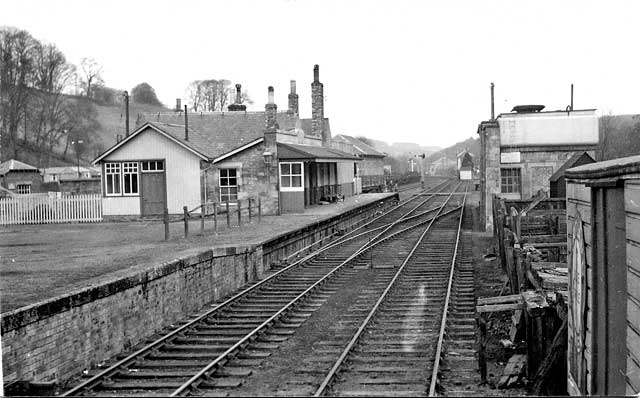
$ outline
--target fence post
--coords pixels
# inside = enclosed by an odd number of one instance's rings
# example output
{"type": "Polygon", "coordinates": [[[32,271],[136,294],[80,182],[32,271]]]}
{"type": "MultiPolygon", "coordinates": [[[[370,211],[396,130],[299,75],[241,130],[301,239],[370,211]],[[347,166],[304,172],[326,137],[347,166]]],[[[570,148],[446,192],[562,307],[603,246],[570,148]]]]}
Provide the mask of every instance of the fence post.
{"type": "Polygon", "coordinates": [[[249,223],[251,223],[252,217],[252,207],[251,205],[252,201],[250,197],[248,200],[248,215],[249,223]]]}
{"type": "Polygon", "coordinates": [[[214,232],[216,235],[218,231],[217,214],[217,205],[214,201],[213,206],[214,226],[214,232]]]}
{"type": "Polygon", "coordinates": [[[188,217],[189,215],[187,206],[183,206],[184,218],[184,232],[185,240],[188,236],[188,217]]]}
{"type": "Polygon", "coordinates": [[[204,220],[205,204],[203,201],[201,205],[200,220],[200,224],[201,234],[204,235],[204,220]]]}
{"type": "Polygon", "coordinates": [[[261,199],[262,198],[258,197],[258,222],[261,222],[262,211],[261,208],[261,199]]]}
{"type": "Polygon", "coordinates": [[[239,200],[237,200],[237,210],[238,226],[241,227],[241,201],[239,200]]]}
{"type": "Polygon", "coordinates": [[[169,239],[170,235],[169,234],[169,218],[168,209],[166,206],[164,209],[164,215],[163,220],[164,224],[165,240],[165,241],[169,239]]]}

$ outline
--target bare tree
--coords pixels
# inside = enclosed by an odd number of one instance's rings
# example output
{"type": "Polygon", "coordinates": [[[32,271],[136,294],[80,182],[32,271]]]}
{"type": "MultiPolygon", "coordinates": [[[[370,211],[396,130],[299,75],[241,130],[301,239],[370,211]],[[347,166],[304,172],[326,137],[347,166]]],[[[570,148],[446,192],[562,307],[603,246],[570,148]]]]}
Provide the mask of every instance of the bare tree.
{"type": "Polygon", "coordinates": [[[104,83],[103,79],[101,75],[102,71],[102,67],[92,58],[82,58],[80,64],[81,81],[85,92],[85,96],[92,98],[93,92],[92,90],[95,85],[103,85],[104,83]]]}

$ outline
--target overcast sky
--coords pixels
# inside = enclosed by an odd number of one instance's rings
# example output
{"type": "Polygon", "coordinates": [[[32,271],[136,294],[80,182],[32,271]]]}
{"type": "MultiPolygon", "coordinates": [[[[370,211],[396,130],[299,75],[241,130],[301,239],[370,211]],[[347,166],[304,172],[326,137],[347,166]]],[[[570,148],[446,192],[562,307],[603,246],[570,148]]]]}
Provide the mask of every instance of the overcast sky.
{"type": "Polygon", "coordinates": [[[72,63],[78,64],[82,57],[94,58],[103,68],[103,78],[108,86],[128,90],[140,82],[149,82],[165,105],[173,106],[177,97],[185,98],[186,85],[195,79],[224,78],[243,85],[256,103],[249,110],[263,110],[269,84],[274,86],[278,108],[286,110],[290,79],[297,80],[301,116],[310,117],[310,88],[314,64],[320,64],[320,81],[324,83],[325,115],[330,118],[333,134],[360,135],[389,142],[411,142],[444,147],[476,135],[477,124],[490,116],[490,82],[496,85],[496,113],[507,112],[516,104],[545,104],[548,110],[565,109],[570,101],[570,84],[574,82],[574,109],[597,108],[600,113],[640,113],[640,1],[397,1],[305,1],[301,0],[219,1],[181,1],[0,0],[0,24],[27,30],[37,39],[56,44],[72,63]]]}

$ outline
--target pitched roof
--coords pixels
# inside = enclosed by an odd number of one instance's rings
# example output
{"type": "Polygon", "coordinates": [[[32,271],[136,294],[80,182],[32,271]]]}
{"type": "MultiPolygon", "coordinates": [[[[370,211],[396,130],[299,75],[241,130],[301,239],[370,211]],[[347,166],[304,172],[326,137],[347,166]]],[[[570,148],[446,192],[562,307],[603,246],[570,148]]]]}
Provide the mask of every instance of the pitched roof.
{"type": "Polygon", "coordinates": [[[281,160],[294,160],[313,159],[317,161],[353,160],[360,160],[360,159],[352,155],[339,150],[327,147],[319,146],[303,145],[293,144],[277,143],[278,157],[281,160]]]}
{"type": "Polygon", "coordinates": [[[346,135],[337,135],[331,139],[334,141],[337,141],[352,144],[354,149],[356,152],[355,154],[362,156],[379,157],[385,157],[386,155],[376,150],[371,146],[356,138],[346,135]]]}
{"type": "Polygon", "coordinates": [[[6,174],[10,171],[31,171],[38,172],[38,169],[35,167],[14,159],[11,159],[0,164],[0,177],[6,174]]]}
{"type": "Polygon", "coordinates": [[[587,156],[586,162],[582,163],[578,166],[590,163],[594,163],[595,161],[587,152],[583,151],[578,151],[572,155],[572,157],[567,160],[549,179],[551,181],[556,181],[563,176],[565,171],[570,168],[574,167],[583,156],[587,156]]]}
{"type": "MultiPolygon", "coordinates": [[[[239,147],[243,146],[263,136],[265,128],[265,111],[259,112],[204,112],[198,113],[188,112],[189,141],[192,141],[193,146],[211,158],[216,158],[239,147]]],[[[158,125],[173,125],[182,128],[182,134],[176,134],[176,137],[184,136],[185,112],[170,112],[168,113],[142,114],[142,119],[158,125]]],[[[287,112],[278,112],[276,117],[280,130],[286,131],[294,129],[298,118],[295,114],[287,112]]]]}
{"type": "Polygon", "coordinates": [[[99,162],[107,156],[115,151],[133,139],[144,131],[150,128],[191,152],[197,156],[204,160],[209,160],[211,157],[201,151],[198,147],[200,141],[204,140],[197,132],[189,128],[189,141],[184,138],[185,130],[184,126],[146,122],[141,125],[131,134],[98,156],[92,163],[95,164],[99,162]]]}

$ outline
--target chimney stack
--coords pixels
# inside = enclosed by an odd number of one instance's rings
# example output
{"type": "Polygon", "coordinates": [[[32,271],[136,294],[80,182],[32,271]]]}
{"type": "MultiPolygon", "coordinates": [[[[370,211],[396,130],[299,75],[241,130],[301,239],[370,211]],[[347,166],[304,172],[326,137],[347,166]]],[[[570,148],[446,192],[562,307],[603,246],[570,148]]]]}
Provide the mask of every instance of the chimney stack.
{"type": "Polygon", "coordinates": [[[288,112],[297,115],[299,114],[299,98],[297,93],[296,92],[296,83],[295,79],[290,81],[291,85],[291,88],[290,93],[288,96],[288,112]]]}
{"type": "Polygon", "coordinates": [[[175,110],[179,112],[182,108],[181,104],[181,100],[180,98],[176,98],[176,106],[175,110]]]}
{"type": "Polygon", "coordinates": [[[314,80],[311,85],[312,93],[312,122],[311,135],[315,137],[322,138],[323,146],[327,146],[330,145],[329,140],[331,138],[324,135],[329,133],[324,130],[324,104],[323,85],[319,80],[319,65],[314,65],[314,80]]]}
{"type": "Polygon", "coordinates": [[[268,88],[268,102],[265,106],[265,123],[266,131],[271,132],[276,132],[279,127],[277,121],[277,106],[274,102],[274,89],[271,85],[268,88]]]}
{"type": "Polygon", "coordinates": [[[229,105],[228,108],[229,111],[246,111],[246,105],[241,104],[241,84],[237,84],[235,85],[236,89],[236,93],[235,102],[229,105]]]}

